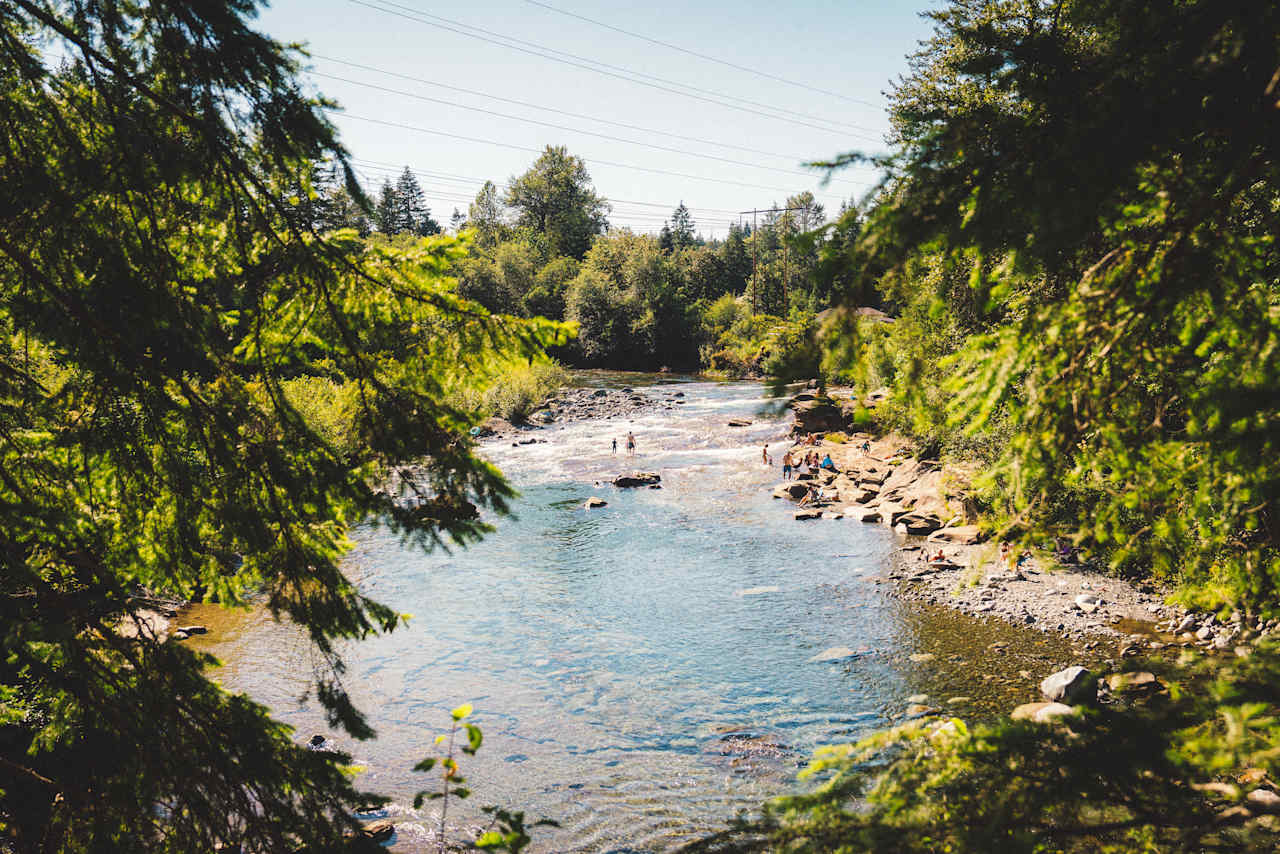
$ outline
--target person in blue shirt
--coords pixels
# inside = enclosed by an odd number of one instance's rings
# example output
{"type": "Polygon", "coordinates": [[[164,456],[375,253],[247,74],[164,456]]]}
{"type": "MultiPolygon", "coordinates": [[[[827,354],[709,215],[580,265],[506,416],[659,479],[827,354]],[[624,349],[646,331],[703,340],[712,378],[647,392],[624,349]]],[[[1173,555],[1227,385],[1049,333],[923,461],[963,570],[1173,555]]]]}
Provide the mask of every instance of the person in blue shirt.
{"type": "Polygon", "coordinates": [[[829,454],[825,454],[820,465],[822,468],[834,471],[835,467],[833,462],[829,454]]]}

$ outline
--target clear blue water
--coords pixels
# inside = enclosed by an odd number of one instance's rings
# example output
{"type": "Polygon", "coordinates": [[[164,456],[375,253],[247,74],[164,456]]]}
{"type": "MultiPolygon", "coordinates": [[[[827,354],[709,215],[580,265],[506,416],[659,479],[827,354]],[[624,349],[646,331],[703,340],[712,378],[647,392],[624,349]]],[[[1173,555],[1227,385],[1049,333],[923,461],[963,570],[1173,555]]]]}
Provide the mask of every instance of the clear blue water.
{"type": "MultiPolygon", "coordinates": [[[[514,517],[494,519],[497,531],[480,544],[451,554],[408,551],[383,530],[360,529],[348,571],[372,596],[414,616],[405,629],[346,648],[348,688],[379,731],[377,740],[360,744],[335,736],[365,770],[360,784],[397,798],[388,814],[401,823],[394,850],[427,850],[434,825],[431,809],[411,810],[412,793],[438,781],[409,771],[447,726],[450,708],[470,702],[486,739],[477,757],[462,757],[474,798],[449,816],[463,833],[481,804],[501,804],[560,821],[561,829],[538,829],[536,851],[657,851],[723,826],[726,819],[794,786],[794,774],[817,745],[852,740],[892,721],[913,692],[981,694],[993,707],[1016,696],[1009,673],[1026,664],[1003,662],[978,687],[969,662],[984,657],[987,642],[1008,636],[976,621],[922,610],[892,598],[873,581],[891,558],[896,536],[886,528],[847,520],[795,522],[790,504],[769,498],[780,469],[761,464],[760,446],[769,441],[780,460],[786,419],[770,413],[760,384],[687,382],[647,389],[664,398],[679,389],[685,402],[640,417],[554,426],[536,433],[546,443],[518,447],[493,442],[484,449],[521,491],[514,517]],[[663,489],[621,490],[600,482],[630,468],[661,472],[663,489]],[[640,448],[634,460],[610,453],[609,440],[631,429],[640,448]],[[838,663],[812,661],[816,654],[839,645],[857,654],[838,663]],[[938,663],[913,663],[908,654],[924,649],[938,652],[938,663]],[[609,502],[603,509],[582,508],[593,494],[609,502]],[[725,426],[733,416],[753,419],[746,429],[725,426]]],[[[296,727],[300,738],[327,732],[316,704],[301,702],[313,663],[304,638],[258,611],[229,613],[201,606],[190,615],[214,630],[197,642],[227,662],[217,675],[230,688],[247,691],[296,727]]]]}

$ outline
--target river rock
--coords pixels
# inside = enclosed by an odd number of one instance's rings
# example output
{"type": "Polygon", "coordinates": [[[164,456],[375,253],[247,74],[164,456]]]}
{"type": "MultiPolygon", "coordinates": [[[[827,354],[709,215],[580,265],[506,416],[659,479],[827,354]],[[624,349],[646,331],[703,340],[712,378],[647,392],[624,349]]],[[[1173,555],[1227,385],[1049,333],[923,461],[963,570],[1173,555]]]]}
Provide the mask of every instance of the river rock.
{"type": "Polygon", "coordinates": [[[906,527],[906,533],[913,535],[927,535],[942,527],[941,521],[934,516],[915,513],[907,513],[899,517],[895,523],[895,531],[899,525],[906,527]]]}
{"type": "Polygon", "coordinates": [[[634,472],[617,476],[612,482],[615,487],[629,487],[647,486],[661,482],[661,478],[659,474],[650,472],[634,472]]]}
{"type": "Polygon", "coordinates": [[[795,420],[793,432],[797,434],[820,433],[844,430],[847,425],[848,418],[845,411],[829,398],[813,398],[801,401],[796,397],[789,402],[788,407],[794,412],[795,420]]]}
{"type": "Polygon", "coordinates": [[[1080,666],[1072,666],[1046,677],[1040,684],[1042,694],[1046,699],[1056,702],[1074,703],[1094,699],[1096,695],[1096,679],[1088,670],[1080,666]]]}
{"type": "Polygon", "coordinates": [[[775,488],[774,493],[774,497],[787,498],[793,500],[798,500],[802,498],[809,489],[805,483],[790,482],[782,484],[775,488]]]}
{"type": "Polygon", "coordinates": [[[933,714],[936,714],[938,710],[927,705],[923,704],[909,704],[905,710],[905,714],[910,717],[916,717],[933,714]]]}
{"type": "Polygon", "coordinates": [[[829,662],[843,660],[848,658],[855,657],[858,653],[854,650],[847,647],[842,647],[838,646],[829,648],[817,654],[809,659],[810,662],[829,662]]]}
{"type": "Polygon", "coordinates": [[[1156,693],[1164,689],[1164,686],[1154,674],[1145,671],[1137,672],[1123,672],[1110,674],[1106,680],[1106,685],[1113,693],[1134,696],[1146,695],[1156,693]]]}
{"type": "Polygon", "coordinates": [[[205,626],[199,625],[190,625],[177,628],[176,631],[184,633],[189,636],[206,634],[208,630],[205,626]]]}
{"type": "Polygon", "coordinates": [[[1034,720],[1037,713],[1041,710],[1055,704],[1045,701],[1040,701],[1019,705],[1011,712],[1010,717],[1014,720],[1034,720]]]}
{"type": "Polygon", "coordinates": [[[752,422],[746,419],[732,419],[728,421],[728,427],[746,427],[751,426],[752,422]]]}
{"type": "Polygon", "coordinates": [[[1267,789],[1258,788],[1248,793],[1246,800],[1249,806],[1254,810],[1273,814],[1280,813],[1280,794],[1267,789]]]}
{"type": "Polygon", "coordinates": [[[931,653],[914,653],[909,656],[909,660],[916,663],[924,663],[933,661],[937,657],[931,653]]]}
{"type": "Polygon", "coordinates": [[[906,698],[906,702],[910,704],[922,704],[927,703],[930,695],[921,693],[912,695],[906,698]]]}
{"type": "Polygon", "coordinates": [[[1037,723],[1047,724],[1064,717],[1072,717],[1079,714],[1079,708],[1061,703],[1055,702],[1046,705],[1037,711],[1031,719],[1037,723]]]}
{"type": "Polygon", "coordinates": [[[607,506],[607,501],[601,498],[595,496],[588,498],[584,504],[584,508],[589,509],[603,507],[607,506]]]}
{"type": "Polygon", "coordinates": [[[858,514],[857,517],[861,522],[868,523],[876,523],[881,521],[881,512],[877,509],[867,509],[858,514]]]}
{"type": "Polygon", "coordinates": [[[811,508],[809,509],[802,509],[795,511],[794,516],[795,520],[809,520],[818,519],[823,516],[821,509],[811,508]]]}
{"type": "Polygon", "coordinates": [[[1096,611],[1102,602],[1097,596],[1090,594],[1080,594],[1075,597],[1074,604],[1076,608],[1086,613],[1092,613],[1096,611]]]}
{"type": "Polygon", "coordinates": [[[960,545],[971,545],[981,542],[981,533],[977,525],[967,525],[963,526],[944,527],[931,533],[927,538],[927,542],[934,543],[944,543],[960,545]]]}
{"type": "Polygon", "coordinates": [[[360,828],[359,834],[365,839],[379,844],[390,840],[395,833],[395,826],[393,822],[384,819],[380,819],[369,823],[360,828]]]}

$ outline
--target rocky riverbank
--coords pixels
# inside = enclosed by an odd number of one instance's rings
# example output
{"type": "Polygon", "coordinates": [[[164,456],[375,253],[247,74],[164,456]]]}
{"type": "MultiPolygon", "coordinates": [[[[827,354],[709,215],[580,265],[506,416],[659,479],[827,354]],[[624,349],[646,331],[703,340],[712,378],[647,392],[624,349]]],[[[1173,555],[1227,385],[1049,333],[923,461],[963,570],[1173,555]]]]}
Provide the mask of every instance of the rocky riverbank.
{"type": "Polygon", "coordinates": [[[637,414],[662,410],[673,410],[684,404],[685,393],[672,386],[656,386],[643,389],[579,388],[564,387],[555,395],[542,402],[523,424],[518,425],[499,417],[490,418],[471,432],[477,438],[511,439],[514,444],[531,444],[539,442],[535,432],[549,425],[596,419],[610,419],[631,417],[637,414]]]}
{"type": "Polygon", "coordinates": [[[1239,614],[1226,621],[1205,613],[1190,613],[1166,602],[1164,593],[1147,584],[1132,584],[1080,565],[1061,563],[1050,550],[1031,550],[1022,557],[1002,555],[1001,544],[986,539],[967,489],[975,472],[970,468],[912,457],[908,443],[898,437],[835,431],[806,443],[814,426],[848,425],[855,406],[804,392],[791,401],[800,440],[791,450],[794,455],[830,456],[835,467],[779,484],[773,496],[802,504],[793,512],[796,520],[833,520],[890,526],[901,538],[897,557],[879,582],[891,585],[899,596],[949,607],[982,618],[997,619],[1061,636],[1083,651],[1106,652],[1109,645],[1122,657],[1179,645],[1229,652],[1247,642],[1250,636],[1276,630],[1277,621],[1247,623],[1239,614]]]}

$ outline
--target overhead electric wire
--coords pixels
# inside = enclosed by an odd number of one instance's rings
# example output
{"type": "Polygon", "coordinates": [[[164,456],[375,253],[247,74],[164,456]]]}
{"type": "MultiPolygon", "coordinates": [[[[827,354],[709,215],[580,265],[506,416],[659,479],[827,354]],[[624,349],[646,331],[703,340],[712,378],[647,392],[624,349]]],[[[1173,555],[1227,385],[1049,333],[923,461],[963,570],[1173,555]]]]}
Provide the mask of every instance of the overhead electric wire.
{"type": "MultiPolygon", "coordinates": [[[[841,122],[834,122],[810,115],[688,85],[568,53],[421,11],[386,0],[380,0],[384,5],[376,5],[365,0],[347,0],[351,3],[517,51],[674,94],[765,117],[775,121],[785,121],[840,136],[863,135],[864,140],[875,131],[841,122]],[[773,111],[769,113],[697,94],[698,92],[747,104],[773,111]],[[515,43],[509,44],[467,31],[473,30],[515,43]],[[812,121],[825,121],[830,127],[813,124],[812,121]],[[636,77],[648,78],[667,85],[649,82],[636,77]],[[518,46],[522,44],[532,46],[535,50],[518,46]],[[672,86],[681,87],[691,91],[669,88],[672,86]],[[626,73],[622,74],[604,69],[613,69],[626,73]],[[559,58],[548,54],[560,54],[559,58]]],[[[871,138],[873,142],[882,142],[877,138],[871,138]]]]}
{"type": "MultiPolygon", "coordinates": [[[[367,177],[373,172],[382,173],[378,178],[400,173],[404,167],[386,163],[353,159],[352,163],[356,170],[367,177]]],[[[693,206],[685,207],[698,220],[713,220],[725,215],[737,218],[738,212],[734,210],[693,206]]],[[[606,199],[612,206],[638,206],[674,211],[677,204],[635,201],[615,198],[606,199]]],[[[474,201],[474,195],[463,192],[423,188],[430,195],[452,201],[464,201],[469,203],[474,201]]],[[[661,220],[670,218],[651,213],[619,211],[622,217],[651,217],[661,220]]],[[[410,165],[408,167],[414,175],[431,177],[432,173],[427,170],[417,169],[410,165]]],[[[462,180],[469,182],[484,184],[485,180],[467,178],[462,180]]],[[[507,185],[495,182],[495,187],[503,187],[507,185]]]]}
{"type": "MultiPolygon", "coordinates": [[[[493,140],[452,133],[395,122],[357,115],[334,108],[330,107],[322,109],[353,119],[389,127],[394,127],[421,133],[500,147],[542,155],[542,150],[493,140]]],[[[646,172],[681,178],[736,186],[752,189],[762,189],[785,193],[791,193],[795,188],[790,189],[690,174],[593,158],[583,158],[585,162],[600,165],[646,172]]],[[[827,194],[828,198],[841,198],[827,194]]]]}
{"type": "MultiPolygon", "coordinates": [[[[745,167],[811,178],[818,177],[812,173],[744,161],[716,155],[700,153],[616,136],[514,115],[387,87],[328,74],[323,72],[313,71],[313,75],[421,101],[474,111],[487,115],[595,137],[615,142],[648,148],[669,153],[721,162],[740,167],[745,167]]],[[[840,183],[857,183],[841,181],[840,183]]]]}
{"type": "Polygon", "coordinates": [[[795,162],[802,162],[807,158],[796,155],[786,154],[729,143],[654,129],[590,115],[573,112],[439,82],[320,54],[311,53],[312,58],[360,69],[420,84],[427,85],[528,108],[637,131],[713,146],[783,159],[795,162]]]}
{"type": "Polygon", "coordinates": [[[864,105],[877,108],[882,105],[804,83],[795,81],[748,66],[741,65],[634,32],[576,13],[535,0],[525,0],[527,3],[619,33],[676,51],[688,55],[741,71],[821,94],[864,105]]]}

